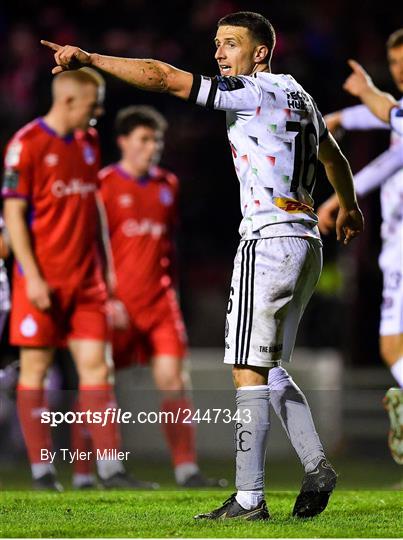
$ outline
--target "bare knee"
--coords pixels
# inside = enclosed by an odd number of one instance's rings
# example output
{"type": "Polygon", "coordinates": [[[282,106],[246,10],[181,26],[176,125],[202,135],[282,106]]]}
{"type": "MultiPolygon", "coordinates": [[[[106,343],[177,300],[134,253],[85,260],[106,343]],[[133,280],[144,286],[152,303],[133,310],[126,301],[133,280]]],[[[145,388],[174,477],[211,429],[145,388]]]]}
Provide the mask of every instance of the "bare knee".
{"type": "Polygon", "coordinates": [[[153,378],[157,389],[163,392],[182,392],[184,389],[184,381],[182,361],[178,358],[171,356],[160,356],[153,358],[152,363],[153,378]]]}
{"type": "Polygon", "coordinates": [[[381,336],[380,341],[380,350],[383,361],[389,366],[392,366],[397,360],[403,356],[403,334],[397,334],[395,335],[381,336]]]}
{"type": "Polygon", "coordinates": [[[266,385],[268,380],[268,376],[269,368],[265,368],[253,366],[234,366],[232,373],[233,373],[233,379],[235,387],[238,388],[245,386],[249,386],[266,385]]]}
{"type": "Polygon", "coordinates": [[[71,351],[76,365],[80,383],[82,385],[90,385],[107,384],[110,379],[111,368],[106,361],[106,352],[105,343],[96,341],[84,340],[77,340],[70,345],[71,351]]]}
{"type": "Polygon", "coordinates": [[[51,349],[26,347],[28,348],[21,348],[20,357],[20,368],[19,383],[23,386],[34,388],[42,388],[48,369],[52,362],[53,352],[51,349]]]}

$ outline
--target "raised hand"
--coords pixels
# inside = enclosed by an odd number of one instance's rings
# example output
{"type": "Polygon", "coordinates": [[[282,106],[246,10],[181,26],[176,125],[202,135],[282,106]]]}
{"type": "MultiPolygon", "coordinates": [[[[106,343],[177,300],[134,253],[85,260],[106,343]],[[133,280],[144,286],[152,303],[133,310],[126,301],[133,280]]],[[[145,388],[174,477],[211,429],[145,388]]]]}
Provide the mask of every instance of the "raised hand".
{"type": "Polygon", "coordinates": [[[357,97],[361,97],[365,92],[373,88],[373,83],[371,78],[368,74],[360,64],[354,60],[349,59],[348,63],[351,68],[353,72],[346,80],[343,86],[344,89],[352,95],[357,97]]]}
{"type": "Polygon", "coordinates": [[[62,46],[55,43],[44,40],[41,40],[41,44],[51,49],[54,53],[54,58],[57,65],[52,70],[52,74],[57,74],[63,71],[79,69],[81,67],[91,64],[91,55],[85,51],[77,47],[68,45],[62,46]]]}

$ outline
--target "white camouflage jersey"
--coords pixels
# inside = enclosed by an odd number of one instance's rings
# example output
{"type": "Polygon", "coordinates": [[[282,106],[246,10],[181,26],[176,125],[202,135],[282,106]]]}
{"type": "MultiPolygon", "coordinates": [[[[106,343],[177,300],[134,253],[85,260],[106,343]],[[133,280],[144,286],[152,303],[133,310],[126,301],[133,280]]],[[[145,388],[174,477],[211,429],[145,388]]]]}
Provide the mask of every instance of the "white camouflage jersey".
{"type": "Polygon", "coordinates": [[[315,185],[319,142],[328,135],[326,125],[311,96],[289,75],[260,72],[250,76],[225,77],[219,76],[212,78],[195,75],[189,100],[212,109],[226,110],[227,130],[235,167],[240,184],[242,220],[239,231],[243,239],[266,238],[282,236],[296,236],[320,239],[316,216],[313,210],[312,191],[315,185]]]}
{"type": "MultiPolygon", "coordinates": [[[[380,187],[382,221],[381,234],[384,248],[394,246],[403,233],[403,130],[401,126],[402,120],[398,113],[403,105],[403,98],[399,103],[400,107],[392,109],[391,122],[393,130],[391,134],[391,143],[389,149],[384,152],[360,171],[354,175],[354,182],[357,194],[363,196],[376,188],[380,187]],[[398,130],[400,120],[400,133],[398,130]]],[[[343,127],[350,130],[359,129],[391,129],[391,125],[383,122],[373,115],[364,104],[342,110],[341,123],[343,127]]]]}

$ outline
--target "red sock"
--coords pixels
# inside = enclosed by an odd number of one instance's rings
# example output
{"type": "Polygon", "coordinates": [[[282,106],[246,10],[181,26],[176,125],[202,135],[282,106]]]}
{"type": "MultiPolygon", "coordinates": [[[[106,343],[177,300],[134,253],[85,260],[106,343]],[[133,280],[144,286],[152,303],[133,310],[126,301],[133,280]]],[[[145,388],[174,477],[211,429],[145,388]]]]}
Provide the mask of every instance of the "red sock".
{"type": "MultiPolygon", "coordinates": [[[[84,452],[91,456],[89,460],[87,457],[84,459],[74,459],[73,464],[73,468],[74,474],[83,474],[87,475],[92,474],[92,464],[94,460],[93,455],[87,453],[94,451],[91,442],[91,437],[88,429],[88,425],[75,422],[70,425],[71,450],[75,452],[84,452]]],[[[77,401],[75,405],[75,410],[79,412],[80,407],[77,401]]]]}
{"type": "Polygon", "coordinates": [[[24,386],[20,384],[17,387],[17,409],[21,427],[27,450],[29,459],[31,464],[43,463],[47,462],[44,452],[46,449],[49,453],[52,448],[50,425],[41,422],[41,413],[48,410],[43,388],[33,388],[24,386]]]}
{"type": "MultiPolygon", "coordinates": [[[[92,385],[80,386],[79,402],[80,406],[80,410],[85,412],[89,409],[92,413],[97,412],[103,413],[109,408],[116,409],[117,405],[112,385],[106,384],[104,385],[92,385]]],[[[112,423],[110,414],[104,426],[104,415],[102,415],[102,423],[89,422],[86,424],[92,441],[93,450],[102,452],[110,449],[119,450],[120,444],[119,427],[117,423],[112,423]]]]}
{"type": "Polygon", "coordinates": [[[172,463],[176,466],[185,463],[196,463],[195,434],[193,423],[183,423],[183,420],[190,421],[192,415],[182,412],[186,409],[193,410],[191,401],[185,397],[180,398],[168,398],[163,401],[161,405],[161,412],[172,412],[175,419],[180,408],[180,412],[177,423],[173,422],[169,420],[162,425],[167,442],[171,452],[172,463]]]}

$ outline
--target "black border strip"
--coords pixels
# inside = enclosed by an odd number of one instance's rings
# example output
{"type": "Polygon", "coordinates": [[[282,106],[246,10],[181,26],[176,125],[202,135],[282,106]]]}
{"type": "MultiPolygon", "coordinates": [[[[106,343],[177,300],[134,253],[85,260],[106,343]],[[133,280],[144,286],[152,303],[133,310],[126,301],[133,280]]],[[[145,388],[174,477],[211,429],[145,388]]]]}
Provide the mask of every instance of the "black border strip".
{"type": "Polygon", "coordinates": [[[196,104],[197,99],[199,92],[202,78],[201,75],[193,74],[193,81],[190,93],[188,99],[189,102],[196,104]]]}
{"type": "Polygon", "coordinates": [[[215,77],[211,79],[211,87],[207,98],[206,107],[209,109],[214,109],[214,102],[218,87],[218,81],[215,77]]]}

